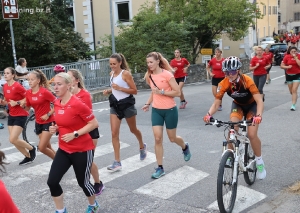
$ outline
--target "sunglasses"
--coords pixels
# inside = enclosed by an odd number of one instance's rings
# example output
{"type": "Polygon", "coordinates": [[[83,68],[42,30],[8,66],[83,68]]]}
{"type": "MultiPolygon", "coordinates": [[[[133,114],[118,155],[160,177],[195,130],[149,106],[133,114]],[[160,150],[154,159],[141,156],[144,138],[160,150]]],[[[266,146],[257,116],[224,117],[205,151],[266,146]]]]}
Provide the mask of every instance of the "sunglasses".
{"type": "Polygon", "coordinates": [[[232,70],[230,71],[226,71],[224,72],[226,76],[232,75],[236,75],[238,71],[236,70],[232,70]]]}

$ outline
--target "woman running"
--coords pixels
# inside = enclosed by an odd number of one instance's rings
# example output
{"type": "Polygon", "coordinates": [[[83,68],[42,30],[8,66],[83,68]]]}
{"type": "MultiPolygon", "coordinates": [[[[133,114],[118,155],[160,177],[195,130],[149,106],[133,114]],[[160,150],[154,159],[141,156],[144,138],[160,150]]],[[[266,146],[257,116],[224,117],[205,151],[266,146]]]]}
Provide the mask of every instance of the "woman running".
{"type": "Polygon", "coordinates": [[[56,125],[50,126],[50,133],[54,134],[59,130],[59,147],[51,166],[47,183],[48,185],[56,207],[56,213],[66,213],[67,211],[64,205],[63,198],[63,191],[60,185],[60,182],[64,175],[72,165],[74,170],[78,184],[83,190],[88,199],[89,204],[86,213],[94,213],[98,211],[100,206],[95,199],[95,191],[92,184],[90,182],[90,171],[93,160],[93,151],[95,147],[92,139],[88,133],[98,127],[98,123],[89,107],[71,93],[70,89],[72,85],[72,78],[66,73],[60,73],[55,76],[53,84],[55,93],[58,98],[54,103],[56,125]]]}
{"type": "MultiPolygon", "coordinates": [[[[255,156],[256,165],[257,169],[257,175],[258,179],[264,179],[266,176],[265,164],[262,158],[261,149],[261,141],[257,135],[258,131],[258,127],[262,120],[262,116],[264,105],[260,93],[255,85],[254,81],[248,76],[240,73],[240,68],[243,66],[238,57],[230,56],[224,60],[222,66],[222,70],[225,72],[226,78],[219,83],[220,89],[215,97],[215,100],[208,112],[203,118],[204,122],[209,122],[211,117],[216,113],[222,99],[225,93],[227,93],[233,99],[230,117],[231,122],[236,122],[240,121],[244,118],[248,120],[253,119],[253,123],[256,125],[248,126],[247,131],[248,136],[250,140],[255,156]]],[[[233,145],[229,143],[229,148],[233,150],[233,145]]]]}
{"type": "Polygon", "coordinates": [[[36,147],[20,139],[19,137],[22,132],[26,122],[28,114],[28,112],[21,107],[21,103],[25,100],[26,91],[24,87],[19,83],[14,80],[16,76],[16,72],[14,68],[9,67],[4,70],[4,77],[7,83],[3,85],[4,100],[0,99],[0,105],[8,105],[9,113],[8,120],[9,140],[25,157],[18,165],[25,165],[34,161],[36,157],[36,147]]]}
{"type": "Polygon", "coordinates": [[[155,142],[155,150],[158,166],[156,169],[155,173],[152,174],[152,178],[157,179],[165,174],[163,166],[163,136],[164,122],[166,125],[166,129],[169,139],[172,143],[176,143],[182,149],[185,161],[189,161],[191,157],[190,148],[188,143],[185,143],[183,139],[179,136],[176,133],[178,121],[178,112],[174,98],[180,96],[180,89],[175,80],[171,72],[172,68],[167,61],[160,53],[152,52],[147,55],[147,60],[148,70],[145,75],[146,82],[149,84],[152,90],[151,94],[147,102],[141,109],[148,112],[151,102],[152,104],[152,111],[151,115],[152,123],[152,129],[154,134],[155,142]]]}
{"type": "MultiPolygon", "coordinates": [[[[207,65],[207,71],[210,75],[212,78],[212,92],[214,96],[214,98],[217,93],[217,89],[219,82],[221,82],[225,77],[225,75],[223,71],[222,70],[222,63],[224,60],[224,58],[222,56],[222,51],[220,48],[216,48],[215,51],[215,57],[212,59],[210,61],[207,65]]],[[[222,101],[218,109],[220,111],[222,111],[222,101]]]]}
{"type": "Polygon", "coordinates": [[[142,135],[139,129],[137,129],[136,120],[137,111],[135,107],[135,99],[132,94],[137,94],[137,89],[132,76],[129,70],[127,62],[123,54],[115,53],[110,56],[110,68],[112,69],[111,76],[111,89],[102,91],[104,95],[111,93],[109,98],[110,104],[110,122],[111,126],[112,142],[114,150],[115,159],[112,165],[106,168],[109,170],[116,171],[122,169],[122,166],[120,158],[120,138],[119,140],[120,127],[122,119],[125,118],[130,130],[136,137],[139,142],[140,152],[140,160],[144,160],[147,155],[147,147],[146,143],[143,143],[142,135]]]}
{"type": "Polygon", "coordinates": [[[290,109],[290,110],[295,111],[296,109],[296,105],[298,96],[297,93],[300,82],[300,56],[297,52],[297,48],[295,47],[291,47],[285,56],[281,64],[281,68],[286,70],[287,75],[286,78],[288,86],[290,93],[292,96],[292,105],[290,109]]]}
{"type": "Polygon", "coordinates": [[[44,73],[40,70],[34,70],[28,75],[29,85],[32,88],[26,91],[26,110],[29,110],[32,106],[33,110],[34,108],[36,121],[35,126],[35,132],[39,137],[39,143],[38,147],[41,152],[54,160],[55,152],[51,146],[50,140],[52,135],[49,132],[49,128],[54,120],[54,115],[53,117],[54,109],[50,109],[50,104],[54,102],[56,98],[50,91],[51,89],[48,83],[47,78],[44,73]]]}
{"type": "Polygon", "coordinates": [[[190,65],[190,64],[186,58],[181,57],[181,51],[178,49],[176,49],[174,53],[175,54],[175,58],[172,60],[171,60],[170,64],[174,71],[175,71],[174,76],[176,81],[179,86],[181,94],[180,97],[180,109],[185,109],[186,106],[188,102],[186,102],[183,92],[183,87],[186,80],[187,72],[188,68],[190,65]]]}
{"type": "Polygon", "coordinates": [[[268,50],[270,50],[270,48],[268,47],[266,47],[263,53],[263,56],[269,59],[269,61],[270,67],[265,71],[267,71],[266,84],[272,83],[271,82],[270,75],[270,71],[272,67],[273,60],[274,54],[268,50]]]}
{"type": "Polygon", "coordinates": [[[250,66],[250,70],[253,71],[253,79],[257,88],[262,96],[263,100],[264,100],[263,88],[266,82],[267,71],[270,67],[271,66],[269,60],[263,56],[263,51],[262,47],[258,46],[256,49],[256,56],[255,56],[251,59],[250,66]]]}
{"type": "MultiPolygon", "coordinates": [[[[92,110],[92,102],[91,95],[86,89],[84,83],[83,77],[80,71],[79,71],[75,69],[70,69],[67,73],[71,76],[72,82],[72,94],[76,96],[92,110]]],[[[99,174],[97,165],[93,162],[92,165],[91,169],[91,173],[95,182],[94,185],[95,193],[96,195],[100,195],[105,187],[102,182],[99,178],[99,174]]],[[[98,127],[90,132],[89,133],[95,146],[94,153],[97,146],[98,138],[100,137],[98,127]]]]}

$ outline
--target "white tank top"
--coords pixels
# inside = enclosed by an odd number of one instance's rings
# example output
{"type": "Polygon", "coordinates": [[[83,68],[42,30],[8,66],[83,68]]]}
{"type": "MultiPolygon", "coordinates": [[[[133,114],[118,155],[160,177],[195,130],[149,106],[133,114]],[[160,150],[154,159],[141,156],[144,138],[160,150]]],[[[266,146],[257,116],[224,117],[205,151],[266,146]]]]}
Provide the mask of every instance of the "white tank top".
{"type": "MultiPolygon", "coordinates": [[[[119,86],[125,88],[130,88],[128,84],[122,79],[122,74],[124,70],[123,69],[117,77],[114,77],[114,73],[112,74],[110,79],[111,83],[117,84],[119,86]]],[[[118,101],[125,98],[129,96],[130,94],[117,90],[116,90],[112,88],[112,93],[118,101]]]]}

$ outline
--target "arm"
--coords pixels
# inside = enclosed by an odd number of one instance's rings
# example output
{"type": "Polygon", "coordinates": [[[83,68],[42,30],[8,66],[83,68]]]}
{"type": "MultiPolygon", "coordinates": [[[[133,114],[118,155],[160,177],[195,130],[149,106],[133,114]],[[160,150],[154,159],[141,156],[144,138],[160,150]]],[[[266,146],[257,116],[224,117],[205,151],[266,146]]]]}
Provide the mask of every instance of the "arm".
{"type": "Polygon", "coordinates": [[[257,104],[257,113],[255,114],[262,116],[263,111],[264,107],[264,106],[261,94],[254,94],[253,97],[257,104]]]}
{"type": "Polygon", "coordinates": [[[298,65],[299,67],[300,65],[300,61],[298,57],[298,55],[293,55],[294,58],[298,65]]]}
{"type": "Polygon", "coordinates": [[[153,99],[153,92],[151,92],[150,96],[146,102],[146,104],[141,108],[144,112],[148,111],[151,103],[152,103],[153,99]]]}
{"type": "Polygon", "coordinates": [[[214,114],[218,111],[219,106],[221,105],[222,101],[221,99],[215,99],[214,102],[210,108],[207,114],[208,115],[212,116],[214,114]]]}
{"type": "Polygon", "coordinates": [[[190,63],[186,60],[186,65],[184,69],[183,70],[185,74],[190,66],[190,63]]]}
{"type": "Polygon", "coordinates": [[[120,91],[130,94],[137,94],[137,89],[132,76],[130,72],[128,71],[124,71],[122,77],[124,81],[128,84],[129,88],[125,88],[121,87],[116,84],[112,84],[112,88],[113,88],[120,91]]]}
{"type": "MultiPolygon", "coordinates": [[[[169,81],[169,83],[172,89],[171,91],[164,91],[164,95],[172,97],[179,97],[181,94],[179,86],[175,80],[175,79],[173,76],[169,81]]],[[[159,90],[160,92],[161,94],[161,90],[159,90]]]]}
{"type": "Polygon", "coordinates": [[[209,63],[208,62],[206,69],[210,76],[211,76],[215,75],[211,72],[211,67],[209,63]]]}
{"type": "Polygon", "coordinates": [[[252,71],[256,69],[259,65],[257,63],[256,66],[252,66],[251,63],[249,68],[251,72],[252,71]]]}
{"type": "Polygon", "coordinates": [[[293,66],[291,65],[287,65],[282,61],[281,65],[279,66],[283,69],[289,69],[293,66]]]}

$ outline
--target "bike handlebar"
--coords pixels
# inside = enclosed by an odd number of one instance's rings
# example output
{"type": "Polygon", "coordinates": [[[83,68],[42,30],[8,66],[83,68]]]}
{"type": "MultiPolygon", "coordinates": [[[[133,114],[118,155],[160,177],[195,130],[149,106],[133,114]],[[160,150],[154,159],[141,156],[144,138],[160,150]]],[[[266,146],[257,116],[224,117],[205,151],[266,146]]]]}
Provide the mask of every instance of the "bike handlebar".
{"type": "Polygon", "coordinates": [[[219,127],[225,125],[236,125],[238,124],[242,126],[249,126],[249,124],[252,124],[253,120],[254,119],[248,120],[244,120],[236,122],[228,121],[227,122],[215,119],[212,117],[210,118],[210,122],[205,125],[215,125],[219,127]]]}

